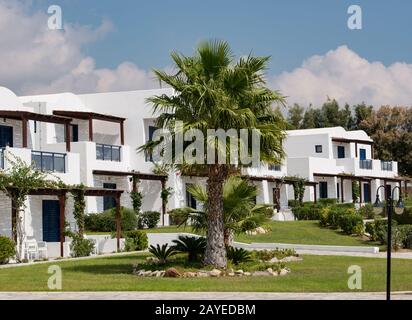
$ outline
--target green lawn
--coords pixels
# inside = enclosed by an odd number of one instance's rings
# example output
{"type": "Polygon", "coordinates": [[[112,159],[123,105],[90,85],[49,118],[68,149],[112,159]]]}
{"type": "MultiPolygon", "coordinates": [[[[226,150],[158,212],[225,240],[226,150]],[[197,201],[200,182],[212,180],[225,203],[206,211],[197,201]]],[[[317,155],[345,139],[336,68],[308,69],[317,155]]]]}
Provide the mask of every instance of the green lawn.
{"type": "MultiPolygon", "coordinates": [[[[265,234],[259,235],[249,236],[245,234],[240,234],[235,237],[236,241],[249,243],[253,242],[280,243],[303,244],[326,245],[366,246],[374,245],[378,247],[377,243],[366,241],[359,237],[345,235],[338,231],[326,228],[321,228],[317,221],[289,221],[285,222],[281,221],[270,221],[271,231],[265,234]]],[[[184,227],[179,228],[176,226],[171,226],[167,227],[163,227],[145,230],[146,232],[153,233],[169,233],[184,232],[193,233],[192,229],[190,227],[182,228],[184,227]]]]}
{"type": "MultiPolygon", "coordinates": [[[[215,278],[198,278],[182,279],[160,278],[144,278],[136,276],[131,273],[133,264],[144,260],[147,254],[131,254],[131,255],[112,257],[103,257],[87,260],[54,262],[62,267],[63,291],[206,291],[220,291],[303,292],[333,292],[350,291],[347,286],[348,277],[347,270],[350,265],[359,265],[362,269],[362,279],[363,291],[385,291],[385,259],[373,258],[326,256],[303,256],[303,261],[288,264],[292,271],[289,275],[282,277],[215,278]]],[[[48,264],[38,264],[38,265],[4,269],[0,269],[0,291],[47,291],[48,269],[48,264]]],[[[392,285],[394,291],[412,290],[412,260],[393,259],[393,281],[392,285]]]]}

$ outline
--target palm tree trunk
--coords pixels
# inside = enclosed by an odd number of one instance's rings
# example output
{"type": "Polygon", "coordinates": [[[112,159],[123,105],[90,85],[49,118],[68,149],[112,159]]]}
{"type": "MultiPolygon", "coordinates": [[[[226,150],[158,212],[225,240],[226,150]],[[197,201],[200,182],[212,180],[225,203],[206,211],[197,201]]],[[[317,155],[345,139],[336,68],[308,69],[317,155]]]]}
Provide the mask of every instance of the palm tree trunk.
{"type": "Polygon", "coordinates": [[[228,175],[228,171],[225,165],[213,164],[215,165],[209,165],[208,171],[207,190],[208,194],[207,213],[207,240],[204,261],[204,265],[212,265],[218,268],[225,268],[227,264],[226,251],[224,240],[223,206],[223,184],[228,175]]]}
{"type": "Polygon", "coordinates": [[[234,239],[234,235],[233,230],[229,229],[225,229],[224,232],[224,242],[226,247],[232,246],[233,244],[234,239]]]}

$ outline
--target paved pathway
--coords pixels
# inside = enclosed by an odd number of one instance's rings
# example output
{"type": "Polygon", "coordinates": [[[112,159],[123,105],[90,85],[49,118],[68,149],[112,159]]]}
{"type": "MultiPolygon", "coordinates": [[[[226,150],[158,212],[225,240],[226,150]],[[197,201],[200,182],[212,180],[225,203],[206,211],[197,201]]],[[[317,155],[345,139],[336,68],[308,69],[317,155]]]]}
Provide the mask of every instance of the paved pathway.
{"type": "MultiPolygon", "coordinates": [[[[385,300],[385,293],[378,292],[374,293],[363,292],[327,293],[306,293],[252,292],[0,292],[0,300],[113,300],[193,300],[385,300]]],[[[392,293],[392,300],[412,300],[412,292],[396,292],[392,293]]]]}

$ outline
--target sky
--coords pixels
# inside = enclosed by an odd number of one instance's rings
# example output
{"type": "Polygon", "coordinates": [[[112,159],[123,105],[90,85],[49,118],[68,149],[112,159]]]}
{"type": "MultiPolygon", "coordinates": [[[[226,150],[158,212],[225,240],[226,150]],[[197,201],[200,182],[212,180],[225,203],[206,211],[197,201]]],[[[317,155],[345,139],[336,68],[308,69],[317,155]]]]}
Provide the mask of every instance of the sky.
{"type": "Polygon", "coordinates": [[[392,104],[412,105],[412,24],[411,20],[412,2],[400,0],[383,1],[369,0],[348,1],[344,0],[290,0],[286,1],[262,0],[249,1],[243,0],[210,1],[166,0],[158,1],[70,0],[65,1],[51,0],[0,0],[0,85],[7,87],[19,94],[48,93],[70,91],[77,93],[145,89],[159,87],[151,72],[153,68],[171,70],[170,52],[175,50],[190,55],[200,41],[210,39],[223,39],[229,42],[234,53],[239,56],[249,54],[271,56],[267,77],[268,86],[286,95],[290,104],[295,103],[320,105],[327,97],[335,98],[341,103],[347,102],[353,104],[363,102],[375,105],[392,104]],[[48,16],[47,10],[50,5],[59,5],[62,10],[63,30],[50,30],[47,26],[48,16]],[[358,4],[362,10],[362,30],[350,30],[346,24],[350,16],[347,12],[349,5],[358,4]]]}

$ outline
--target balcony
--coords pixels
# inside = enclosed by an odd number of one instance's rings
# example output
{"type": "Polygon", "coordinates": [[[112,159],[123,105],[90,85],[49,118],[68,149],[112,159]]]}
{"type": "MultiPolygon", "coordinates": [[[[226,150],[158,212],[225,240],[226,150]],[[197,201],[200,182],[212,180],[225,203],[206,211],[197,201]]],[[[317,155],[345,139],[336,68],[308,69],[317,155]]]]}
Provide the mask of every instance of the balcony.
{"type": "Polygon", "coordinates": [[[392,161],[385,161],[381,160],[381,170],[384,171],[393,171],[393,168],[392,161]]]}
{"type": "Polygon", "coordinates": [[[119,146],[103,144],[96,143],[96,159],[98,160],[111,161],[120,162],[121,160],[121,155],[120,157],[121,151],[121,147],[119,146]]]}
{"type": "Polygon", "coordinates": [[[369,160],[359,160],[359,168],[362,169],[367,170],[371,170],[373,169],[372,160],[368,159],[369,160]]]}
{"type": "Polygon", "coordinates": [[[66,173],[66,154],[64,153],[47,152],[39,151],[31,151],[31,158],[33,163],[36,168],[42,171],[66,173]]]}
{"type": "Polygon", "coordinates": [[[281,171],[281,165],[268,165],[268,170],[273,171],[281,171]]]}

